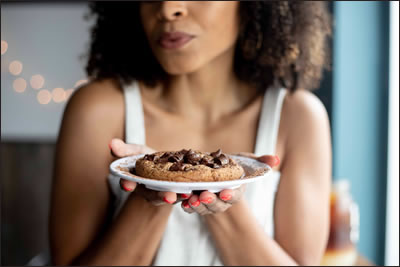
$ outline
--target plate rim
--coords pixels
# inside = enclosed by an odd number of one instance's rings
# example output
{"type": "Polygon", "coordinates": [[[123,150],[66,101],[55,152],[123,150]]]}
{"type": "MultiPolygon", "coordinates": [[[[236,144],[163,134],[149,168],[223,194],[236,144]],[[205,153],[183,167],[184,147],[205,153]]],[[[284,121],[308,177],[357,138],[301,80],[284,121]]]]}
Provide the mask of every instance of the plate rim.
{"type": "MultiPolygon", "coordinates": [[[[265,163],[260,162],[258,163],[264,164],[267,169],[267,171],[261,175],[253,177],[243,179],[239,179],[223,181],[196,182],[180,182],[151,179],[132,174],[129,175],[122,173],[122,171],[115,168],[124,160],[135,158],[135,164],[137,159],[144,156],[146,154],[139,154],[120,158],[112,162],[109,167],[110,172],[117,177],[140,183],[141,184],[160,187],[162,186],[169,187],[192,187],[223,186],[224,184],[231,185],[231,186],[249,183],[262,178],[263,178],[272,172],[272,167],[265,163]]],[[[245,158],[251,160],[256,160],[252,158],[240,155],[226,154],[233,158],[245,158]]]]}

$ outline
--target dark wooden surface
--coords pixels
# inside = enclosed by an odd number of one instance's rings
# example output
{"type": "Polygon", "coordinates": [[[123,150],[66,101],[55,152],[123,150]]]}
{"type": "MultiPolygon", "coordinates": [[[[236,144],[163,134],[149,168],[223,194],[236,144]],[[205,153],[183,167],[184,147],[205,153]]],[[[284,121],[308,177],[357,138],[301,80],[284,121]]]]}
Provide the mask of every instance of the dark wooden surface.
{"type": "Polygon", "coordinates": [[[43,143],[5,143],[1,142],[1,149],[1,248],[1,261],[2,265],[25,265],[32,257],[48,247],[48,214],[49,210],[52,173],[55,145],[43,143]]]}

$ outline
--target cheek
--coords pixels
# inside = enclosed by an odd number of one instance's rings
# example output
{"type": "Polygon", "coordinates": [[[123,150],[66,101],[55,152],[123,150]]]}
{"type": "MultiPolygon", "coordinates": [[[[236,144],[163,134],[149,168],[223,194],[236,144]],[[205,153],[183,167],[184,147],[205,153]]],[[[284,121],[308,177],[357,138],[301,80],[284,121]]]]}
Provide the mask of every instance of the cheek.
{"type": "Polygon", "coordinates": [[[210,53],[221,53],[235,45],[239,32],[239,22],[238,5],[229,3],[227,4],[218,4],[218,8],[214,9],[213,12],[205,13],[208,15],[200,19],[203,22],[202,27],[204,30],[204,40],[201,41],[204,46],[204,50],[210,53]]]}

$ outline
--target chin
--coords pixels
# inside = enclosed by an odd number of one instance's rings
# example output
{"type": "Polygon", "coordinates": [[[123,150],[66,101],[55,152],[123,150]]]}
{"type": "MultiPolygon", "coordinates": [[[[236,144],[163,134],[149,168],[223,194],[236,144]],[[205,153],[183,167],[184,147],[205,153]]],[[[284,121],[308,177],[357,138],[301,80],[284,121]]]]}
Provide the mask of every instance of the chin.
{"type": "Polygon", "coordinates": [[[169,74],[172,75],[182,75],[192,73],[199,69],[201,65],[197,64],[191,64],[191,62],[174,62],[176,63],[166,64],[162,64],[163,69],[169,74]]]}

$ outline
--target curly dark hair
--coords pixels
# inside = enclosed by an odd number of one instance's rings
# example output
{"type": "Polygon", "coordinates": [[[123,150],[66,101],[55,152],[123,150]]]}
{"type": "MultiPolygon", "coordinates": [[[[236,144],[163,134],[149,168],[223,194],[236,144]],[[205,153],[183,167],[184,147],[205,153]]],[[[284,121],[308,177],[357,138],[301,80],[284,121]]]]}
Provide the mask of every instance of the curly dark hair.
{"type": "MultiPolygon", "coordinates": [[[[240,3],[240,22],[239,37],[235,47],[234,64],[234,71],[238,78],[263,92],[272,85],[282,86],[294,91],[298,88],[313,89],[318,88],[324,69],[329,69],[330,64],[328,39],[331,35],[331,17],[325,2],[303,1],[250,1],[240,3]]],[[[141,24],[139,10],[140,2],[89,2],[90,12],[86,18],[96,16],[97,20],[92,29],[90,49],[86,69],[88,76],[97,79],[114,78],[128,84],[134,80],[143,81],[146,85],[153,87],[160,81],[166,79],[168,75],[158,62],[151,50],[141,24]]]]}

